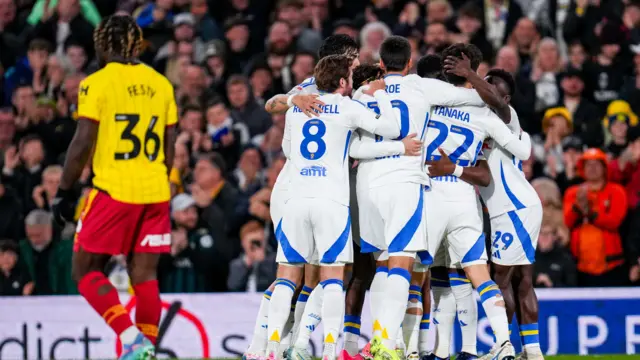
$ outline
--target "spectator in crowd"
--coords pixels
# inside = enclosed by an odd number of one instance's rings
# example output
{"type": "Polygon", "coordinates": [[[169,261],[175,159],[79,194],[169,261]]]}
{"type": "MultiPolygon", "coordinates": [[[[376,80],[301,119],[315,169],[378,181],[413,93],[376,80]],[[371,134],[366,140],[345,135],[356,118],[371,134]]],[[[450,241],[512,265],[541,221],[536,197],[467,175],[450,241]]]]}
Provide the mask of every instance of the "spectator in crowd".
{"type": "Polygon", "coordinates": [[[518,115],[523,129],[524,130],[533,134],[539,133],[541,128],[539,119],[535,117],[534,106],[535,108],[535,87],[531,81],[526,77],[521,75],[520,68],[520,60],[516,49],[512,46],[503,46],[497,53],[495,61],[495,67],[503,69],[513,75],[516,82],[516,91],[512,99],[511,103],[518,115]]]}
{"type": "Polygon", "coordinates": [[[229,63],[232,67],[235,73],[241,72],[248,64],[253,54],[250,47],[250,41],[249,20],[239,15],[238,16],[230,18],[225,22],[225,37],[227,41],[229,52],[229,63]]]}
{"type": "Polygon", "coordinates": [[[204,141],[204,149],[208,151],[215,151],[221,155],[224,159],[226,164],[232,165],[237,163],[240,157],[241,147],[248,143],[250,139],[250,135],[248,127],[243,123],[235,120],[221,99],[218,98],[213,100],[208,106],[205,113],[207,125],[206,130],[207,137],[204,141]]]}
{"type": "Polygon", "coordinates": [[[583,96],[584,86],[584,82],[582,72],[574,68],[569,67],[561,76],[560,84],[563,96],[560,100],[559,105],[568,109],[572,116],[573,121],[574,135],[581,139],[587,147],[598,147],[603,145],[604,141],[604,137],[602,129],[602,125],[596,116],[597,112],[597,108],[587,99],[583,96]]]}
{"type": "Polygon", "coordinates": [[[564,200],[564,221],[571,231],[571,239],[570,248],[577,261],[578,277],[578,285],[583,286],[622,286],[628,284],[630,280],[625,265],[622,242],[619,232],[621,224],[627,211],[627,197],[623,187],[607,180],[607,157],[601,150],[592,148],[585,151],[577,165],[577,173],[586,180],[584,184],[571,186],[566,192],[564,200]]]}
{"type": "Polygon", "coordinates": [[[28,275],[34,282],[34,295],[60,295],[77,294],[76,284],[71,277],[71,261],[73,241],[54,239],[52,223],[53,219],[50,213],[43,210],[37,209],[30,212],[25,219],[25,227],[27,238],[20,241],[19,249],[20,261],[28,271],[28,275]]]}
{"type": "Polygon", "coordinates": [[[317,52],[322,43],[322,35],[321,37],[322,24],[319,23],[321,20],[318,16],[318,10],[312,13],[313,19],[316,23],[313,24],[314,29],[308,28],[306,26],[305,14],[303,13],[304,5],[301,0],[280,0],[277,5],[276,12],[276,18],[287,23],[289,28],[290,34],[295,40],[295,45],[298,50],[313,52],[317,52]],[[317,31],[316,26],[321,31],[317,31]]]}
{"type": "Polygon", "coordinates": [[[568,245],[570,239],[568,230],[564,224],[563,217],[563,199],[558,185],[551,179],[545,177],[541,177],[532,181],[531,183],[540,198],[543,208],[543,223],[553,226],[560,246],[564,247],[568,245]]]}
{"type": "Polygon", "coordinates": [[[563,194],[569,186],[578,184],[582,182],[582,180],[577,173],[577,164],[585,147],[580,137],[579,137],[573,135],[565,137],[562,141],[562,149],[563,153],[562,155],[563,171],[557,174],[555,181],[563,194]]]}
{"type": "Polygon", "coordinates": [[[221,222],[222,214],[218,208],[208,209],[204,215],[210,219],[200,219],[194,198],[187,194],[181,194],[174,197],[171,202],[172,216],[175,226],[171,234],[171,253],[162,255],[159,263],[158,276],[160,291],[164,293],[182,293],[226,291],[226,284],[227,266],[231,250],[228,245],[224,233],[207,223],[207,220],[211,220],[215,223],[221,222]]]}
{"type": "Polygon", "coordinates": [[[82,44],[73,38],[69,38],[65,43],[64,48],[64,55],[70,66],[72,71],[76,73],[80,73],[86,71],[89,64],[89,59],[86,51],[82,44]]]}
{"type": "MultiPolygon", "coordinates": [[[[608,130],[608,135],[610,135],[610,141],[607,148],[614,158],[618,157],[623,152],[627,145],[627,140],[629,128],[635,128],[638,124],[638,117],[632,110],[630,106],[626,101],[621,100],[617,100],[611,102],[607,108],[607,111],[602,121],[602,126],[608,130]]],[[[636,131],[634,129],[630,131],[636,131]]]]}
{"type": "Polygon", "coordinates": [[[569,45],[568,52],[568,63],[566,67],[576,69],[581,71],[585,63],[588,59],[587,53],[585,47],[580,41],[576,41],[569,45]]]}
{"type": "Polygon", "coordinates": [[[7,239],[14,241],[23,238],[24,234],[23,217],[22,204],[14,188],[0,183],[0,238],[7,239]]]}
{"type": "Polygon", "coordinates": [[[15,117],[12,108],[8,107],[0,107],[0,151],[4,152],[6,150],[11,146],[15,133],[15,117]]]}
{"type": "Polygon", "coordinates": [[[523,15],[522,10],[516,1],[500,0],[492,0],[488,1],[484,1],[483,14],[484,23],[483,25],[487,40],[493,45],[494,50],[498,50],[501,46],[507,42],[507,37],[515,31],[516,24],[523,15]]]}
{"type": "Polygon", "coordinates": [[[554,179],[564,171],[562,142],[565,137],[571,134],[573,126],[573,119],[568,109],[564,107],[555,107],[547,110],[544,114],[542,121],[542,127],[544,136],[535,135],[532,140],[533,144],[533,154],[536,160],[540,162],[544,165],[543,170],[544,174],[554,179]]]}
{"type": "Polygon", "coordinates": [[[379,51],[383,41],[388,37],[392,35],[388,26],[384,22],[378,21],[368,23],[368,24],[363,27],[360,33],[360,42],[362,46],[360,50],[360,62],[364,63],[377,62],[380,58],[379,51]]]}
{"type": "Polygon", "coordinates": [[[273,81],[273,75],[270,68],[266,62],[258,62],[260,63],[254,64],[249,75],[250,83],[251,89],[252,87],[254,97],[259,106],[264,106],[267,100],[276,94],[270,90],[274,86],[273,81]]]}
{"type": "Polygon", "coordinates": [[[538,113],[558,103],[560,99],[559,86],[557,79],[559,73],[563,66],[556,40],[549,38],[544,38],[539,43],[532,63],[531,80],[534,84],[536,88],[536,102],[535,109],[538,113]]]}
{"type": "MultiPolygon", "coordinates": [[[[424,42],[425,46],[424,53],[429,54],[436,54],[441,52],[450,45],[450,34],[445,24],[438,22],[434,22],[428,24],[425,31],[424,42]]],[[[362,63],[367,63],[366,61],[364,62],[361,60],[362,63]]],[[[361,52],[362,55],[362,49],[361,52]]]]}
{"type": "Polygon", "coordinates": [[[44,162],[45,156],[42,142],[37,136],[29,135],[20,141],[19,148],[13,147],[9,148],[5,153],[5,157],[4,166],[2,172],[2,183],[9,185],[16,190],[23,204],[25,204],[24,210],[28,211],[35,208],[32,201],[34,188],[41,184],[41,178],[44,167],[44,162]]]}
{"type": "MultiPolygon", "coordinates": [[[[69,37],[73,37],[77,41],[88,51],[93,50],[93,33],[94,25],[86,19],[82,12],[80,0],[58,0],[55,8],[47,11],[44,14],[34,26],[33,36],[47,41],[54,46],[54,52],[59,55],[63,55],[65,43],[69,37]]],[[[85,0],[85,4],[90,1],[85,0]]]]}
{"type": "Polygon", "coordinates": [[[34,288],[34,284],[29,275],[19,264],[19,249],[15,242],[11,240],[0,240],[0,296],[22,296],[32,295],[34,288]]]}
{"type": "Polygon", "coordinates": [[[42,174],[42,183],[34,188],[33,193],[33,201],[37,208],[47,210],[49,210],[57,192],[62,176],[62,166],[58,165],[53,165],[46,167],[42,174]]]}
{"type": "Polygon", "coordinates": [[[263,187],[264,179],[263,169],[265,160],[263,155],[258,147],[250,145],[245,148],[240,157],[237,168],[233,172],[231,176],[231,180],[238,189],[246,195],[251,196],[263,187]]]}
{"type": "Polygon", "coordinates": [[[460,33],[456,35],[452,35],[452,42],[460,42],[473,44],[480,49],[485,60],[489,60],[493,58],[493,47],[487,40],[483,31],[481,31],[482,25],[482,10],[472,2],[468,2],[459,9],[456,21],[456,28],[460,33]]]}
{"type": "Polygon", "coordinates": [[[253,97],[250,88],[249,82],[246,77],[239,75],[235,75],[230,77],[227,83],[227,93],[232,110],[231,115],[241,123],[245,124],[248,128],[250,137],[253,137],[264,133],[268,130],[272,123],[271,117],[263,108],[259,106],[253,97]]]}
{"type": "Polygon", "coordinates": [[[240,231],[240,235],[243,252],[240,256],[231,262],[229,272],[228,287],[230,291],[262,292],[267,290],[276,277],[277,265],[275,261],[276,256],[275,252],[269,250],[266,245],[264,228],[256,221],[251,221],[244,225],[240,231]]]}
{"type": "MultiPolygon", "coordinates": [[[[59,0],[52,0],[48,1],[44,0],[37,0],[27,20],[29,24],[34,25],[52,15],[58,5],[59,0]]],[[[90,22],[92,26],[97,26],[101,19],[100,15],[97,8],[91,0],[81,0],[76,2],[80,7],[81,12],[83,17],[90,22]]],[[[66,6],[75,5],[72,1],[66,6]]]]}
{"type": "Polygon", "coordinates": [[[185,180],[191,175],[190,158],[188,147],[184,142],[176,142],[175,147],[174,160],[172,169],[171,169],[169,178],[172,196],[186,192],[185,191],[185,180]]]}
{"type": "MultiPolygon", "coordinates": [[[[26,57],[21,59],[12,67],[8,69],[5,75],[3,88],[5,96],[4,103],[6,105],[12,103],[17,106],[15,97],[18,89],[21,85],[31,84],[37,82],[39,83],[45,75],[45,69],[51,49],[50,43],[44,40],[36,39],[30,42],[26,57]],[[15,98],[11,101],[11,95],[15,98]]],[[[18,111],[24,111],[24,105],[18,111]]]]}
{"type": "Polygon", "coordinates": [[[231,234],[239,229],[240,223],[242,216],[241,212],[237,210],[240,198],[239,191],[230,182],[225,180],[225,173],[226,165],[223,158],[215,152],[210,154],[200,156],[194,167],[194,182],[191,186],[191,193],[196,203],[200,209],[207,210],[213,210],[209,207],[217,207],[224,215],[221,224],[225,229],[227,235],[231,234]]]}
{"type": "Polygon", "coordinates": [[[520,59],[520,63],[524,73],[529,75],[531,72],[534,58],[539,48],[540,38],[541,38],[535,23],[531,20],[527,18],[520,18],[518,21],[514,29],[507,42],[507,44],[511,46],[517,50],[520,59]]]}
{"type": "Polygon", "coordinates": [[[536,287],[544,287],[548,288],[557,287],[572,287],[577,285],[577,274],[576,267],[571,254],[563,245],[559,244],[557,229],[557,224],[543,223],[539,234],[536,254],[536,258],[534,278],[536,287]]]}

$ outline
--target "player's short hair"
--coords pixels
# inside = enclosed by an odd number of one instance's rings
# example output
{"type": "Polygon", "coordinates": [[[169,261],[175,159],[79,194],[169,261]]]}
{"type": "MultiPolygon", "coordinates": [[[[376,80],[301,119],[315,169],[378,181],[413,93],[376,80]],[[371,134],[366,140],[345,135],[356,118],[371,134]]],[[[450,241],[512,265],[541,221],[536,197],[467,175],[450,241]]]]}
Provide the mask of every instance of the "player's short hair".
{"type": "MultiPolygon", "coordinates": [[[[442,67],[444,67],[444,60],[449,56],[455,57],[461,59],[463,53],[469,58],[472,70],[476,72],[482,59],[482,53],[475,45],[471,44],[456,43],[446,48],[442,53],[442,67]]],[[[465,78],[445,72],[444,74],[447,81],[454,85],[459,86],[464,84],[468,81],[465,78]]]]}
{"type": "Polygon", "coordinates": [[[321,59],[331,55],[346,55],[353,59],[357,57],[359,52],[359,48],[357,42],[351,37],[347,35],[343,34],[337,34],[335,35],[331,35],[325,39],[318,52],[318,57],[321,59]]]}
{"type": "Polygon", "coordinates": [[[377,65],[362,64],[357,67],[353,70],[353,85],[354,89],[356,89],[368,82],[376,80],[381,78],[384,73],[382,69],[377,65]]]}
{"type": "Polygon", "coordinates": [[[325,91],[331,93],[335,92],[340,86],[340,79],[347,79],[350,75],[350,66],[352,61],[347,55],[331,55],[321,59],[315,67],[314,74],[318,90],[325,91]]]}
{"type": "Polygon", "coordinates": [[[502,79],[507,85],[509,88],[509,94],[512,98],[516,90],[516,83],[514,78],[512,74],[508,72],[503,69],[491,69],[486,75],[486,77],[494,77],[502,79]]]}
{"type": "Polygon", "coordinates": [[[143,36],[142,30],[131,16],[127,15],[111,15],[100,22],[93,35],[96,50],[100,54],[120,57],[126,59],[131,59],[136,57],[142,52],[143,36]]]}
{"type": "Polygon", "coordinates": [[[390,36],[382,42],[380,50],[380,57],[383,64],[387,71],[401,71],[406,68],[411,58],[411,46],[409,42],[406,38],[398,36],[390,36]]]}
{"type": "Polygon", "coordinates": [[[417,75],[424,78],[442,78],[442,73],[441,56],[437,54],[429,54],[421,57],[417,64],[417,75]]]}

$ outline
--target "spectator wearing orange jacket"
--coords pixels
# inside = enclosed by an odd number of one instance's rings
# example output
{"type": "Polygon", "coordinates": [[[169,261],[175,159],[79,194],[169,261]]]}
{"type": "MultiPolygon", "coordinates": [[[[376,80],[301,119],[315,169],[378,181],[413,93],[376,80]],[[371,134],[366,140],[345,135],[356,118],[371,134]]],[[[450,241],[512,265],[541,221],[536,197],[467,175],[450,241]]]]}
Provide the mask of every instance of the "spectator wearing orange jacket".
{"type": "Polygon", "coordinates": [[[624,258],[622,242],[619,232],[619,228],[627,212],[627,197],[623,186],[607,181],[607,158],[605,153],[598,149],[592,148],[585,151],[576,166],[578,174],[586,181],[582,184],[572,186],[567,189],[564,199],[564,221],[571,231],[570,249],[577,261],[578,277],[578,286],[622,286],[628,284],[629,278],[624,266],[624,258]]]}

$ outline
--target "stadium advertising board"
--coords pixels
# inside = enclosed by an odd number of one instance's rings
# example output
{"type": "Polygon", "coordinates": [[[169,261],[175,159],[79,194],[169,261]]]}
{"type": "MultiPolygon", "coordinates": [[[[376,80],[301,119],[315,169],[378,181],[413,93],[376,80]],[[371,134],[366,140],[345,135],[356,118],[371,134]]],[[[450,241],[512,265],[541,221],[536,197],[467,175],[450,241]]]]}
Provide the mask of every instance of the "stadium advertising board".
{"type": "MultiPolygon", "coordinates": [[[[12,297],[0,298],[0,359],[63,359],[114,358],[118,351],[117,338],[81,297],[12,297]]],[[[640,289],[594,289],[538,290],[540,302],[540,339],[543,350],[548,354],[589,354],[640,353],[640,289]]],[[[258,294],[163,295],[163,317],[161,327],[160,352],[166,357],[206,358],[207,357],[238,357],[246,348],[252,335],[255,318],[262,297],[258,294]]],[[[487,351],[492,344],[491,330],[480,305],[480,315],[478,348],[481,353],[487,351]]],[[[366,305],[362,323],[363,335],[362,346],[370,336],[371,324],[366,305]]],[[[321,351],[321,327],[312,339],[312,349],[317,356],[321,351]]],[[[135,299],[124,295],[121,300],[135,312],[135,299]]],[[[455,331],[454,346],[460,346],[459,330],[455,331]]],[[[513,340],[518,348],[519,340],[514,333],[513,340]]]]}

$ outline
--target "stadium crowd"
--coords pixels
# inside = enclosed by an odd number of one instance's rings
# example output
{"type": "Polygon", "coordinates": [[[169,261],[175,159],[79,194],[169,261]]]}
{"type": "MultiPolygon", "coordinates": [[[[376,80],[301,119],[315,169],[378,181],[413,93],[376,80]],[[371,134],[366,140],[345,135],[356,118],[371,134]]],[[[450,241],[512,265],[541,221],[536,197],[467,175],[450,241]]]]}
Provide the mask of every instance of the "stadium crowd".
{"type": "MultiPolygon", "coordinates": [[[[495,66],[514,74],[518,88],[512,103],[523,127],[534,139],[532,158],[522,168],[543,201],[544,218],[536,255],[536,287],[623,286],[637,283],[640,278],[640,125],[640,2],[635,0],[148,0],[0,0],[0,148],[2,161],[0,195],[0,295],[42,295],[78,293],[70,272],[74,226],[60,229],[52,225],[50,207],[60,181],[64,154],[74,134],[79,82],[97,68],[91,33],[103,16],[118,12],[132,15],[144,32],[145,48],[141,59],[173,82],[179,107],[179,130],[174,167],[171,171],[173,229],[170,254],[163,255],[158,273],[161,292],[263,291],[275,280],[275,239],[269,213],[270,191],[284,162],[281,151],[285,115],[272,116],[264,110],[264,102],[274,95],[284,93],[313,74],[317,50],[325,36],[338,33],[350,35],[359,41],[361,63],[377,62],[380,43],[390,34],[402,35],[412,42],[414,65],[423,54],[438,53],[453,42],[473,43],[481,49],[485,59],[478,72],[485,73],[495,66]]],[[[123,292],[128,289],[124,258],[114,257],[109,267],[110,278],[123,292]]],[[[91,184],[91,170],[87,167],[77,188],[79,215],[91,184]]]]}

